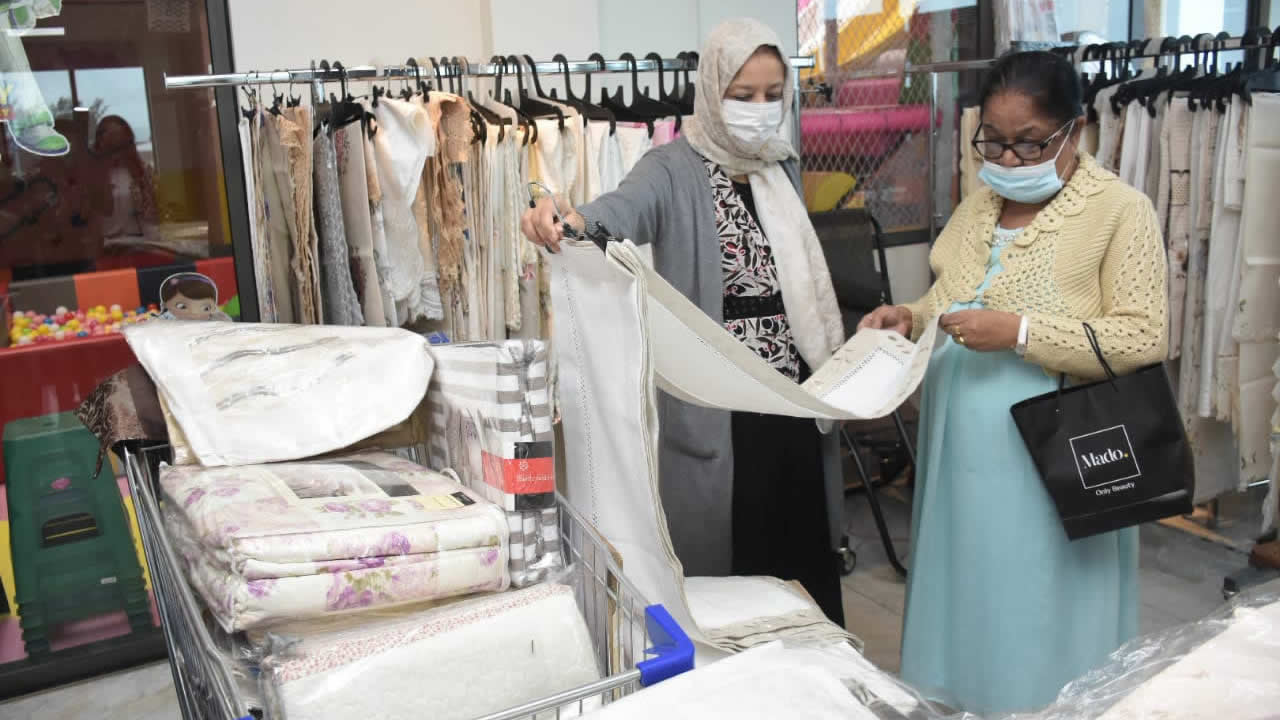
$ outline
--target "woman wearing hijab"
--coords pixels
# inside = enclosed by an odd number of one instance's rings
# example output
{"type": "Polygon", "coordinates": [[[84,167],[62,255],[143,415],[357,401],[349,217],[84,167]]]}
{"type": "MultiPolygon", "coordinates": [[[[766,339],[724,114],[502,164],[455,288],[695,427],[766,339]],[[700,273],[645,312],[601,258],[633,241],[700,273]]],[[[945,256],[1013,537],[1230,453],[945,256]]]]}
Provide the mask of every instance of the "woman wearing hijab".
{"type": "Polygon", "coordinates": [[[1114,371],[1129,372],[1165,359],[1167,347],[1166,254],[1154,208],[1145,195],[1124,183],[1077,146],[1085,122],[1079,78],[1069,62],[1048,51],[1007,55],[992,68],[981,94],[980,129],[970,140],[984,161],[980,176],[987,187],[967,198],[956,210],[931,251],[935,284],[916,304],[881,307],[863,320],[863,327],[892,329],[916,338],[937,315],[949,338],[931,359],[923,388],[901,676],[921,692],[956,709],[985,715],[1034,710],[1053,701],[1063,685],[1097,665],[1138,631],[1138,539],[1136,527],[1071,541],[1012,420],[1010,405],[1057,389],[1059,373],[1096,381],[1104,376],[1082,326],[1087,320],[1114,371]]]}
{"type": "MultiPolygon", "coordinates": [[[[845,340],[829,272],[800,194],[800,175],[793,146],[779,134],[794,95],[776,34],[759,21],[744,19],[725,22],[712,31],[700,58],[694,116],[685,121],[683,138],[647,152],[616,190],[559,217],[557,208],[569,208],[564,198],[546,198],[523,215],[522,228],[529,240],[557,252],[565,223],[582,232],[588,220],[606,227],[613,235],[652,246],[655,270],[781,373],[800,382],[845,340]]],[[[687,575],[767,575],[800,581],[831,620],[843,625],[838,559],[832,548],[823,481],[822,440],[814,421],[700,408],[660,393],[660,479],[662,500],[673,545],[687,575]]]]}

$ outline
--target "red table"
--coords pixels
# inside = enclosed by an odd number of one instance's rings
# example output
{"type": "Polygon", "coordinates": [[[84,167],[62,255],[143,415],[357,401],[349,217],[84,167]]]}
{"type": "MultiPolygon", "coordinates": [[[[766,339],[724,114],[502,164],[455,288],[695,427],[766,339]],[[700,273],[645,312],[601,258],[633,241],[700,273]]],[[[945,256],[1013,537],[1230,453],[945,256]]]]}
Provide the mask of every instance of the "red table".
{"type": "MultiPolygon", "coordinates": [[[[0,349],[0,429],[13,420],[76,409],[88,394],[109,376],[137,362],[122,334],[4,348],[0,349]]],[[[0,461],[0,484],[4,483],[4,468],[0,461]]]]}

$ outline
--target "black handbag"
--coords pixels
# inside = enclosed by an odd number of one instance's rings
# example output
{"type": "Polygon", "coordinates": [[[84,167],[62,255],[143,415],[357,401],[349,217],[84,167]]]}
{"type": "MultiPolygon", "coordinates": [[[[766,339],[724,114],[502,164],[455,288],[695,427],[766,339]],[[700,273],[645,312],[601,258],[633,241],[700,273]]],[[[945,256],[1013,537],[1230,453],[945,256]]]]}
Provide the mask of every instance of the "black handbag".
{"type": "Polygon", "coordinates": [[[1012,416],[1062,520],[1068,538],[1073,540],[1143,523],[1191,512],[1194,487],[1194,459],[1164,364],[1151,365],[1126,376],[1117,376],[1104,358],[1093,329],[1086,322],[1084,331],[1108,379],[1067,388],[1065,374],[1060,377],[1058,390],[1019,402],[1011,407],[1012,416]]]}

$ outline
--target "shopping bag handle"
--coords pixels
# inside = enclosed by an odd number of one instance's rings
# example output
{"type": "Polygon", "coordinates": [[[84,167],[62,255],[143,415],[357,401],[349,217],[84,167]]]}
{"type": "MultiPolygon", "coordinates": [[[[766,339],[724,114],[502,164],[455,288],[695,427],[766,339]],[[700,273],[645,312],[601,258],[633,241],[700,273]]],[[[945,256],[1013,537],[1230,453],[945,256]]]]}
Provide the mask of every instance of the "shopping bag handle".
{"type": "Polygon", "coordinates": [[[1087,338],[1097,358],[1107,377],[1108,381],[1114,382],[1116,375],[1102,353],[1096,334],[1092,326],[1086,322],[1082,324],[1087,338]]]}
{"type": "MultiPolygon", "coordinates": [[[[1093,328],[1087,322],[1082,324],[1088,341],[1107,377],[1107,382],[1113,386],[1117,376],[1105,358],[1103,354],[1093,328]]],[[[1066,386],[1067,373],[1060,373],[1058,386],[1056,390],[1056,412],[1061,414],[1061,396],[1066,386]]]]}
{"type": "Polygon", "coordinates": [[[637,664],[637,668],[641,673],[641,685],[648,687],[692,669],[694,664],[694,645],[679,625],[661,604],[647,606],[645,610],[647,632],[654,646],[646,649],[646,654],[654,656],[637,664]]]}

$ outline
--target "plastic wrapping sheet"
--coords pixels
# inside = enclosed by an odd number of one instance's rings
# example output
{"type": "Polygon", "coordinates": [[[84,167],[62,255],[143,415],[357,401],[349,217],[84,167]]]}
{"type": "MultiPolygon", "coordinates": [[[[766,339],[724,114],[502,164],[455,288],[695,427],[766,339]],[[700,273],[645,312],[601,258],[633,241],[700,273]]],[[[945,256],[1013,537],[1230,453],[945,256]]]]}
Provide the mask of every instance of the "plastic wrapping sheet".
{"type": "Polygon", "coordinates": [[[638,720],[651,718],[705,720],[712,718],[795,718],[841,720],[879,720],[879,716],[850,693],[844,679],[854,671],[848,663],[859,656],[847,645],[827,651],[792,648],[776,642],[757,647],[666,681],[608,706],[589,716],[603,720],[638,720]]]}
{"type": "Polygon", "coordinates": [[[465,485],[505,510],[510,533],[510,569],[512,584],[520,588],[540,581],[549,572],[562,566],[555,496],[554,443],[549,395],[546,344],[537,340],[510,340],[506,341],[431,346],[429,351],[436,365],[427,398],[430,420],[429,463],[434,467],[452,469],[465,485]]]}
{"type": "Polygon", "coordinates": [[[427,390],[433,367],[425,338],[399,329],[175,321],[132,326],[124,333],[131,349],[156,384],[176,464],[241,465],[292,460],[334,452],[395,426],[411,415],[427,390]]]}
{"type": "Polygon", "coordinates": [[[1233,720],[1273,720],[1280,716],[1280,580],[1244,593],[1205,619],[1138,638],[1115,651],[1104,664],[1066,686],[1052,705],[1038,712],[984,717],[968,713],[953,713],[926,700],[914,690],[845,647],[809,651],[811,660],[822,660],[876,720],[1155,720],[1199,720],[1203,718],[1229,718],[1233,720]]]}
{"type": "Polygon", "coordinates": [[[1053,706],[1039,713],[1019,715],[1010,720],[1118,720],[1226,718],[1233,720],[1272,720],[1280,716],[1280,580],[1246,591],[1205,619],[1137,639],[1113,653],[1107,663],[1066,686],[1053,706]]]}
{"type": "Polygon", "coordinates": [[[260,664],[260,681],[269,719],[344,720],[355,717],[376,720],[425,716],[437,720],[468,720],[597,681],[602,676],[588,628],[577,606],[571,586],[545,582],[531,588],[464,599],[390,615],[384,613],[351,621],[286,627],[260,637],[264,651],[260,664]]]}

